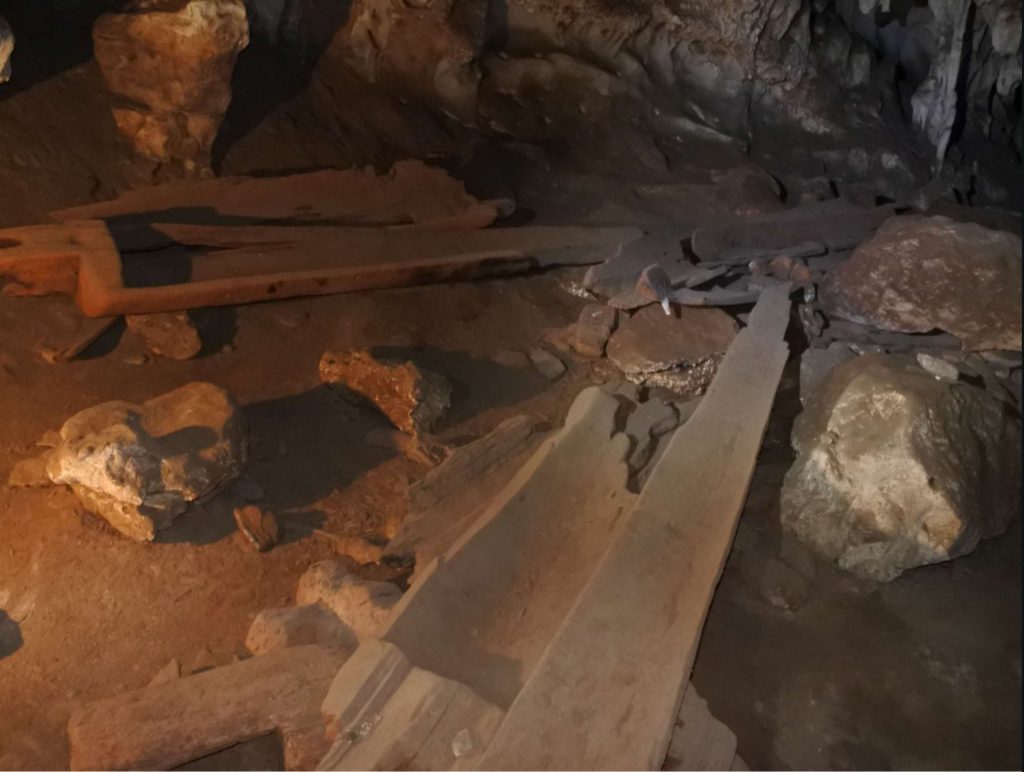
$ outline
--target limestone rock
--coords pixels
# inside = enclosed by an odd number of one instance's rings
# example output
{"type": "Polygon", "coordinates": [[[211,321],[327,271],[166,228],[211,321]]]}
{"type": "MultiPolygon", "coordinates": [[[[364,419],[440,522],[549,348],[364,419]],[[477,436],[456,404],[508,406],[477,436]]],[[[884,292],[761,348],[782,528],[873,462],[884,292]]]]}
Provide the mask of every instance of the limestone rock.
{"type": "Polygon", "coordinates": [[[319,604],[306,605],[265,610],[258,614],[250,626],[245,643],[247,649],[254,655],[263,655],[286,647],[314,644],[351,653],[358,645],[355,633],[334,614],[319,604]]]}
{"type": "Polygon", "coordinates": [[[573,347],[581,355],[597,358],[603,356],[606,343],[617,322],[617,311],[612,307],[600,304],[589,304],[582,309],[575,327],[573,347]]]}
{"type": "Polygon", "coordinates": [[[429,433],[450,405],[451,386],[442,376],[421,369],[411,362],[388,362],[379,360],[364,349],[340,352],[327,352],[322,356],[319,366],[321,381],[333,385],[342,386],[374,403],[401,431],[414,435],[429,433]]]}
{"type": "Polygon", "coordinates": [[[186,360],[194,357],[200,352],[202,345],[198,332],[190,320],[186,312],[169,312],[149,314],[127,315],[125,318],[128,329],[142,336],[148,349],[155,354],[178,360],[186,360]]]}
{"type": "Polygon", "coordinates": [[[974,386],[935,379],[910,356],[866,355],[836,367],[795,422],[792,441],[799,456],[785,479],[781,500],[782,525],[818,553],[858,576],[887,582],[911,567],[944,561],[972,551],[980,540],[1000,534],[1020,507],[1020,422],[1007,406],[974,386]]]}
{"type": "Polygon", "coordinates": [[[15,39],[10,27],[2,16],[0,16],[0,84],[7,82],[11,76],[10,58],[13,52],[15,43],[15,39]]]}
{"type": "Polygon", "coordinates": [[[892,217],[842,265],[831,271],[821,287],[821,299],[833,313],[846,319],[890,331],[914,333],[942,329],[962,339],[964,350],[1011,349],[1021,351],[1022,328],[1021,293],[1021,238],[1011,233],[991,230],[972,223],[959,223],[943,216],[927,217],[892,217]]]}
{"type": "Polygon", "coordinates": [[[301,577],[296,594],[297,605],[320,603],[351,628],[360,640],[379,636],[390,618],[393,607],[402,597],[401,591],[391,583],[365,580],[350,574],[341,562],[336,560],[328,560],[314,564],[301,577]]]}
{"type": "Polygon", "coordinates": [[[828,375],[834,367],[857,356],[846,343],[839,342],[831,342],[827,348],[811,348],[804,351],[800,357],[799,384],[800,402],[805,405],[821,383],[827,379],[828,375]]]}
{"type": "Polygon", "coordinates": [[[231,99],[231,79],[237,55],[248,43],[248,25],[243,0],[144,0],[131,5],[126,12],[105,14],[97,19],[93,29],[94,54],[107,85],[115,97],[114,118],[120,131],[143,157],[177,166],[188,175],[207,172],[212,145],[231,99]]]}
{"type": "Polygon", "coordinates": [[[195,382],[138,405],[119,401],[103,403],[74,414],[60,429],[61,440],[47,462],[47,474],[53,483],[69,484],[86,508],[108,520],[112,526],[130,538],[142,541],[154,539],[156,531],[167,527],[195,500],[211,494],[243,471],[247,458],[246,425],[240,410],[227,392],[211,383],[195,382]]]}

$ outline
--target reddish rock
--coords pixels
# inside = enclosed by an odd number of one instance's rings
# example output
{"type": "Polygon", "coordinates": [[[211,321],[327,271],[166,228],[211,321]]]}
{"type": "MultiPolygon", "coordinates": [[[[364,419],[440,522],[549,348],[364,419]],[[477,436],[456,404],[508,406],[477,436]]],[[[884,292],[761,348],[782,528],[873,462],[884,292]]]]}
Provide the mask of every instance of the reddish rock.
{"type": "Polygon", "coordinates": [[[849,260],[831,272],[821,287],[821,298],[833,315],[889,331],[913,333],[940,329],[961,338],[964,350],[1021,349],[1022,336],[1021,283],[1021,239],[1016,235],[942,217],[907,217],[890,218],[872,239],[860,245],[849,260]]]}

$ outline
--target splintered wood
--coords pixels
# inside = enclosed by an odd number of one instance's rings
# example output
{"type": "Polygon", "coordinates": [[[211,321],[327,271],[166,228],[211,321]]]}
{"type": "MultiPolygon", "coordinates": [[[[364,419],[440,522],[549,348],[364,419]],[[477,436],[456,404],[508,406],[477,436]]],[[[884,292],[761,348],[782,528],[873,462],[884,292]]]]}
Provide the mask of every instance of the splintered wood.
{"type": "Polygon", "coordinates": [[[674,434],[628,518],[513,704],[480,763],[483,769],[659,769],[667,750],[711,598],[732,541],[787,354],[783,338],[789,317],[788,287],[763,292],[746,328],[730,347],[706,396],[688,422],[674,434]]]}

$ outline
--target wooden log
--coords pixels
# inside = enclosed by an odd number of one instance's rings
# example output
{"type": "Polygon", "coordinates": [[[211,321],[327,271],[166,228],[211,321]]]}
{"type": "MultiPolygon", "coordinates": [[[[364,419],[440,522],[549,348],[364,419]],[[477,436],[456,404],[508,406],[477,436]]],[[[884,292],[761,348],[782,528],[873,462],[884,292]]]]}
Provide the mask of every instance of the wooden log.
{"type": "Polygon", "coordinates": [[[510,708],[481,762],[482,769],[657,769],[663,764],[706,614],[732,541],[787,354],[783,338],[789,318],[788,286],[764,291],[751,315],[750,325],[739,334],[726,355],[708,391],[689,421],[675,432],[622,527],[510,708]]]}
{"type": "Polygon", "coordinates": [[[328,748],[319,710],[332,679],[345,658],[344,653],[314,645],[293,647],[84,705],[73,713],[67,726],[71,750],[70,769],[169,769],[244,741],[275,732],[282,736],[286,769],[309,769],[328,748]]]}
{"type": "Polygon", "coordinates": [[[284,176],[262,177],[228,177],[198,181],[186,181],[128,192],[117,199],[53,212],[52,216],[61,221],[96,219],[133,223],[157,222],[222,223],[233,218],[240,222],[286,220],[308,222],[328,222],[347,225],[412,225],[429,227],[478,228],[489,226],[499,215],[507,216],[514,207],[510,202],[481,202],[467,194],[462,183],[450,177],[445,171],[414,160],[398,161],[387,174],[378,175],[374,171],[329,169],[284,176]]]}

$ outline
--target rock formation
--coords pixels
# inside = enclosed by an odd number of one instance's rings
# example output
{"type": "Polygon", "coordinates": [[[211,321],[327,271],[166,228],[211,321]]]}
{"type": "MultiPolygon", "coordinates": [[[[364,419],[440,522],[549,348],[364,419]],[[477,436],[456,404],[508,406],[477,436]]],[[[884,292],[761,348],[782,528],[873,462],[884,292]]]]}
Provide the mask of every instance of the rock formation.
{"type": "Polygon", "coordinates": [[[871,239],[859,246],[849,260],[830,273],[822,288],[822,300],[833,313],[849,320],[896,332],[928,332],[938,328],[962,339],[964,350],[1021,349],[1022,323],[1021,300],[1021,238],[1008,232],[991,230],[972,223],[957,223],[945,217],[895,217],[887,221],[871,239]]]}
{"type": "Polygon", "coordinates": [[[981,539],[1001,534],[1020,507],[1021,425],[1005,404],[975,386],[936,378],[909,356],[867,355],[835,367],[794,424],[793,443],[799,457],[785,478],[781,502],[782,525],[821,555],[864,578],[888,582],[912,567],[944,561],[971,552],[981,539]]]}
{"type": "Polygon", "coordinates": [[[212,146],[231,99],[231,80],[237,55],[248,43],[248,25],[243,0],[140,0],[123,12],[103,15],[94,23],[93,34],[95,56],[107,85],[115,98],[114,117],[119,129],[140,156],[167,165],[187,175],[208,174],[212,146]]]}
{"type": "Polygon", "coordinates": [[[222,388],[197,381],[138,405],[117,401],[103,403],[84,410],[69,418],[60,430],[61,441],[48,457],[47,474],[53,483],[69,485],[86,508],[104,518],[122,534],[140,541],[152,541],[157,531],[168,527],[194,501],[210,494],[241,473],[248,457],[245,421],[233,399],[222,388]]]}
{"type": "Polygon", "coordinates": [[[13,52],[15,43],[14,35],[3,16],[0,16],[0,84],[7,82],[11,76],[11,71],[10,58],[13,52]]]}

